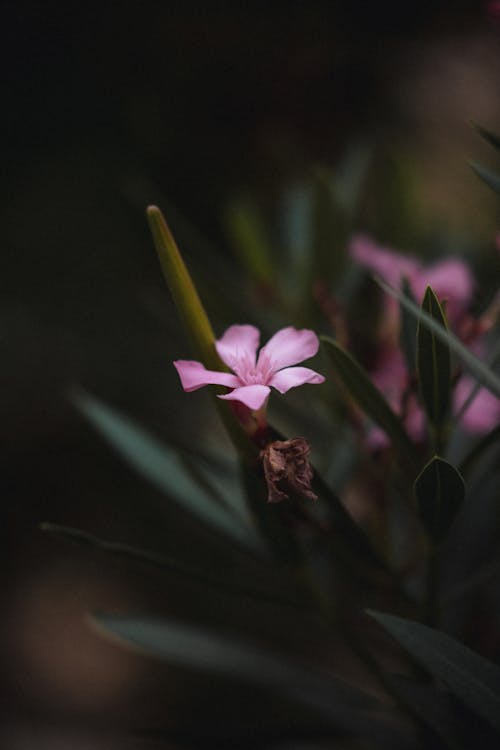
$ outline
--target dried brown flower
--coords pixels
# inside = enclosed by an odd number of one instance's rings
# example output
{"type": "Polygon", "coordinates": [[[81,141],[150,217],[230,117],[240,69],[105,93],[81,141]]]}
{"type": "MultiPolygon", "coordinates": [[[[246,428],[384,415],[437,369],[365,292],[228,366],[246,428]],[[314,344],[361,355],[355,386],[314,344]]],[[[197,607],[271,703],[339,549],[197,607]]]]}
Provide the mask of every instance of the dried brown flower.
{"type": "Polygon", "coordinates": [[[267,444],[261,452],[264,472],[268,490],[268,502],[274,503],[289,499],[290,495],[295,495],[316,501],[317,495],[311,490],[311,484],[313,473],[309,460],[310,446],[306,439],[299,437],[290,440],[282,441],[275,441],[267,444]]]}

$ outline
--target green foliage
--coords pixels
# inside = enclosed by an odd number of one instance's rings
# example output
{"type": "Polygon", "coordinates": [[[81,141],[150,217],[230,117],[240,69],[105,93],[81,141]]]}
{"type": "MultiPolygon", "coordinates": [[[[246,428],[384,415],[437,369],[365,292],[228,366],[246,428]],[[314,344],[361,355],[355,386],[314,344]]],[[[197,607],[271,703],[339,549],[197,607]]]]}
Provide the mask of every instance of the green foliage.
{"type": "Polygon", "coordinates": [[[240,544],[254,548],[259,546],[254,530],[240,507],[228,503],[224,505],[218,504],[193,479],[186,470],[178,454],[169,447],[151,436],[131,420],[87,393],[80,390],[73,392],[71,397],[76,406],[128,464],[184,508],[204,523],[208,524],[219,532],[229,536],[240,544]]]}
{"type": "MultiPolygon", "coordinates": [[[[451,362],[449,346],[443,338],[436,335],[435,331],[419,320],[417,331],[417,349],[416,353],[417,371],[421,397],[429,420],[436,433],[441,434],[450,409],[451,381],[451,362]]],[[[446,331],[447,325],[444,313],[436,296],[431,288],[427,287],[422,304],[422,310],[446,331]]]]}
{"type": "Polygon", "coordinates": [[[326,337],[322,337],[322,341],[333,365],[335,374],[340,378],[344,386],[355,401],[377,425],[381,427],[393,441],[408,469],[414,476],[415,464],[415,456],[413,446],[398,417],[361,367],[341,346],[334,341],[326,337]]]}
{"type": "Polygon", "coordinates": [[[449,347],[452,352],[459,358],[467,370],[485,387],[500,399],[500,379],[495,372],[471,352],[452,332],[445,328],[424,310],[420,308],[409,298],[383,281],[377,278],[377,283],[389,294],[397,299],[421,324],[426,326],[436,337],[449,347]]]}
{"type": "Polygon", "coordinates": [[[471,709],[500,731],[500,669],[493,663],[485,659],[442,632],[430,628],[419,623],[382,613],[372,611],[368,613],[420,664],[431,674],[445,684],[452,693],[471,709]]]}
{"type": "Polygon", "coordinates": [[[420,518],[427,532],[434,543],[439,543],[443,541],[457,513],[461,507],[465,496],[465,486],[459,471],[448,462],[438,456],[434,456],[424,468],[415,481],[414,490],[420,518]]]}

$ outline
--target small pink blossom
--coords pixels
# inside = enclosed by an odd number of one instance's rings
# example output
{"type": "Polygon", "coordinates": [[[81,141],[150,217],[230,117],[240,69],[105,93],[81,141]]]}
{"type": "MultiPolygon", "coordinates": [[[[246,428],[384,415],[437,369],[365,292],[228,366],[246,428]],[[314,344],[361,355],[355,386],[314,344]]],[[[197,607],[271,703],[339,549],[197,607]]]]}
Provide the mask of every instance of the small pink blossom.
{"type": "MultiPolygon", "coordinates": [[[[427,266],[414,257],[402,255],[390,249],[381,247],[368,237],[360,235],[353,239],[350,250],[353,258],[359,263],[372,271],[395,288],[400,288],[405,277],[417,302],[423,298],[427,285],[431,286],[440,300],[446,302],[446,313],[451,329],[479,355],[484,351],[484,334],[493,323],[488,315],[478,319],[471,317],[468,311],[474,290],[474,280],[469,268],[461,259],[450,257],[427,266]]],[[[399,343],[400,321],[399,304],[391,297],[386,297],[380,325],[378,352],[371,369],[371,376],[374,383],[384,395],[395,412],[401,415],[409,435],[418,443],[425,439],[425,421],[423,412],[412,389],[410,377],[399,343]]],[[[461,417],[460,423],[465,430],[472,433],[484,433],[493,428],[500,420],[500,400],[482,387],[461,417]]],[[[461,375],[455,386],[453,396],[453,413],[458,413],[472,389],[474,381],[466,375],[461,375]]],[[[374,450],[384,448],[389,442],[385,433],[378,428],[373,428],[368,435],[368,445],[374,450]]]]}
{"type": "Polygon", "coordinates": [[[309,368],[292,366],[315,355],[319,347],[319,340],[313,331],[305,329],[299,330],[292,327],[281,329],[261,349],[257,357],[260,335],[258,329],[251,325],[234,325],[227,329],[222,338],[215,342],[216,349],[222,361],[231,369],[232,373],[207,370],[200,362],[189,360],[178,360],[174,362],[183,388],[187,393],[210,384],[222,385],[232,389],[228,394],[218,396],[222,399],[241,402],[252,410],[258,410],[264,405],[273,387],[281,393],[285,393],[290,389],[307,383],[318,384],[323,383],[326,378],[309,368]]]}

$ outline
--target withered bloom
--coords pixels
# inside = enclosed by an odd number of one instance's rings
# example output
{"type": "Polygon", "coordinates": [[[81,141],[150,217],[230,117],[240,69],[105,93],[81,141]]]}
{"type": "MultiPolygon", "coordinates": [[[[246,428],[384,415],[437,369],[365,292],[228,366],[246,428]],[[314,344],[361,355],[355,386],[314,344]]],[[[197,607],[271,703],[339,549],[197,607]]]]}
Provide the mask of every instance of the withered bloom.
{"type": "Polygon", "coordinates": [[[311,490],[311,484],[313,473],[309,460],[310,446],[306,439],[300,437],[284,441],[275,441],[268,444],[261,452],[264,472],[268,490],[268,502],[274,503],[289,499],[290,494],[316,501],[317,495],[311,490]]]}

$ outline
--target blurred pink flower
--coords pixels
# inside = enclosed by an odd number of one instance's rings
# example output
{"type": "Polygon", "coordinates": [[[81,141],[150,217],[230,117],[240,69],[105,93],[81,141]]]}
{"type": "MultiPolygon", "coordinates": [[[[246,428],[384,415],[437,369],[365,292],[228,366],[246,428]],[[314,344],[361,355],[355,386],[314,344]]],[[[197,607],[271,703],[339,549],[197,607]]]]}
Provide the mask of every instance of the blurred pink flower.
{"type": "Polygon", "coordinates": [[[405,256],[389,249],[378,246],[372,239],[362,234],[353,238],[350,250],[353,258],[360,264],[373,271],[391,286],[399,289],[404,278],[408,280],[411,290],[418,302],[422,299],[427,285],[431,286],[440,300],[446,302],[446,313],[451,326],[459,323],[468,308],[474,291],[474,282],[472,274],[468,266],[458,258],[450,257],[427,266],[412,256],[405,256]]]}
{"type": "MultiPolygon", "coordinates": [[[[428,266],[411,256],[403,256],[390,249],[381,247],[368,237],[360,235],[354,238],[350,248],[352,256],[357,262],[371,270],[392,286],[399,289],[405,277],[415,298],[420,304],[428,284],[432,287],[441,301],[445,303],[446,316],[452,330],[479,354],[483,348],[483,335],[492,324],[487,315],[480,319],[474,319],[469,315],[468,310],[474,290],[473,276],[467,265],[459,259],[451,257],[428,266]]],[[[395,412],[403,417],[404,424],[410,436],[418,443],[425,438],[425,419],[414,392],[406,364],[399,345],[400,316],[398,302],[392,298],[386,297],[380,328],[378,352],[370,373],[374,383],[384,395],[395,412]]],[[[486,432],[493,428],[500,418],[500,400],[482,387],[461,417],[460,423],[466,431],[479,433],[486,432]]],[[[474,380],[463,374],[457,381],[453,395],[453,412],[457,415],[474,386],[474,380]]],[[[373,449],[380,449],[388,445],[388,438],[380,429],[374,428],[368,432],[368,445],[373,449]]]]}
{"type": "Polygon", "coordinates": [[[221,399],[239,401],[254,411],[260,408],[265,404],[272,386],[282,394],[290,389],[307,383],[318,384],[324,382],[325,378],[309,368],[292,366],[315,355],[319,347],[319,340],[314,332],[306,329],[300,330],[290,327],[282,329],[276,333],[260,351],[257,359],[257,352],[260,336],[258,329],[250,325],[232,325],[214,345],[221,359],[234,373],[207,370],[200,362],[189,360],[178,360],[174,362],[184,390],[189,392],[210,384],[222,385],[234,390],[224,395],[218,395],[221,399]]]}

